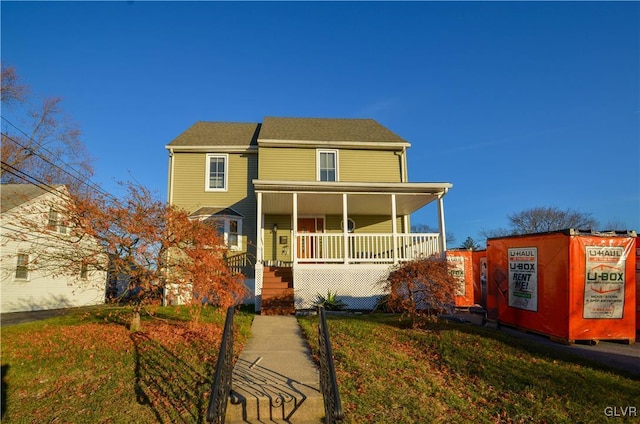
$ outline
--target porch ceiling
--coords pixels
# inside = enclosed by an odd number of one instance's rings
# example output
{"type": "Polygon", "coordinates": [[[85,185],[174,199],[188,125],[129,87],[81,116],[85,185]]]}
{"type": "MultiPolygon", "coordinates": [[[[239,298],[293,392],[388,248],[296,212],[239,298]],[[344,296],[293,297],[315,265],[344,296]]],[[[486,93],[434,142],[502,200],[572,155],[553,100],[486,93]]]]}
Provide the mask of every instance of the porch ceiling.
{"type": "Polygon", "coordinates": [[[277,182],[254,180],[256,192],[262,192],[262,209],[264,213],[289,215],[293,213],[293,192],[298,193],[298,215],[334,214],[338,215],[342,214],[342,194],[347,192],[347,207],[349,215],[391,215],[392,211],[391,193],[396,195],[396,215],[408,215],[444,195],[452,185],[448,183],[318,183],[277,182]]]}

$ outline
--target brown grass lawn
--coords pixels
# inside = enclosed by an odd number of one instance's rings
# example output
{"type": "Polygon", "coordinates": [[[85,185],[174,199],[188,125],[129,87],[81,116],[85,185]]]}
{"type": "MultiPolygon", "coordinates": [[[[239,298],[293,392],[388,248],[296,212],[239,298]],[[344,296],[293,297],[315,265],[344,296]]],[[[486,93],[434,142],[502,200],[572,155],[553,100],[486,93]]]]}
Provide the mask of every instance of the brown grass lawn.
{"type": "MultiPolygon", "coordinates": [[[[569,355],[547,351],[537,345],[487,328],[444,322],[431,324],[421,329],[412,329],[396,315],[328,316],[342,403],[347,423],[592,423],[608,422],[604,412],[607,407],[640,407],[640,380],[569,355]]],[[[143,321],[143,332],[131,333],[124,324],[126,309],[102,307],[36,322],[2,328],[1,345],[3,374],[2,401],[2,423],[203,423],[225,315],[213,310],[205,310],[199,326],[189,325],[187,309],[161,307],[143,321]]],[[[251,313],[238,313],[236,317],[236,354],[250,333],[251,313]]],[[[300,317],[299,321],[313,349],[317,347],[317,317],[300,317]]],[[[637,422],[637,418],[617,418],[615,422],[637,422]]]]}
{"type": "MultiPolygon", "coordinates": [[[[212,310],[204,314],[198,326],[189,325],[187,311],[162,308],[156,311],[156,318],[146,318],[143,323],[143,331],[132,333],[124,326],[123,309],[99,308],[83,314],[76,313],[39,322],[2,328],[3,406],[2,423],[192,423],[203,422],[223,328],[224,316],[212,310]]],[[[238,353],[249,331],[251,315],[236,314],[238,333],[236,347],[238,353]]]]}

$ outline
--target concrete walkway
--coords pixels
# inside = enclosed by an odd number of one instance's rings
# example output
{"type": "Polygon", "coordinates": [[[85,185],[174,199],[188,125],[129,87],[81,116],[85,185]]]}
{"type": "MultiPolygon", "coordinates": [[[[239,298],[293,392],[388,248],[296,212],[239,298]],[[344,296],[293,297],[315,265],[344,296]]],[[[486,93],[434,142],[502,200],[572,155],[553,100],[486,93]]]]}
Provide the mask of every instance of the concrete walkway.
{"type": "Polygon", "coordinates": [[[226,423],[270,423],[274,422],[289,423],[321,423],[325,412],[319,386],[319,373],[311,357],[310,351],[295,316],[270,316],[256,315],[252,324],[252,335],[240,355],[233,372],[232,393],[226,416],[226,423]]]}

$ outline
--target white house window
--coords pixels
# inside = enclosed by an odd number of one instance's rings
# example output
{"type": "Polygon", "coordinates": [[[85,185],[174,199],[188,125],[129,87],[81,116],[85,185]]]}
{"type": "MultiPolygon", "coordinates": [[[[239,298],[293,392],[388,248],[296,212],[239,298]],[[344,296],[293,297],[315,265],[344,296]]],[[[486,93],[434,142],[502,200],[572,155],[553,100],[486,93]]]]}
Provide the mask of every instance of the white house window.
{"type": "Polygon", "coordinates": [[[225,231],[227,239],[227,245],[231,248],[240,249],[240,225],[241,221],[234,219],[227,219],[228,227],[228,231],[225,231]]]}
{"type": "Polygon", "coordinates": [[[227,191],[228,171],[228,155],[224,154],[208,154],[206,157],[206,183],[205,187],[206,191],[227,191]]]}
{"type": "Polygon", "coordinates": [[[88,277],[88,268],[87,264],[83,263],[81,266],[80,274],[80,278],[85,281],[88,277]]]}
{"type": "Polygon", "coordinates": [[[242,250],[242,219],[238,217],[214,216],[216,215],[208,217],[202,217],[199,219],[206,219],[214,223],[218,232],[223,239],[224,243],[232,250],[242,250]]]}
{"type": "Polygon", "coordinates": [[[58,232],[62,234],[67,234],[67,228],[64,224],[61,213],[57,211],[52,207],[49,212],[48,218],[47,229],[58,232]]]}
{"type": "Polygon", "coordinates": [[[317,150],[317,177],[318,181],[338,181],[338,154],[337,150],[317,150]]]}
{"type": "Polygon", "coordinates": [[[25,254],[17,254],[17,260],[15,276],[16,279],[27,280],[29,275],[28,264],[29,266],[29,255],[25,254]]]}

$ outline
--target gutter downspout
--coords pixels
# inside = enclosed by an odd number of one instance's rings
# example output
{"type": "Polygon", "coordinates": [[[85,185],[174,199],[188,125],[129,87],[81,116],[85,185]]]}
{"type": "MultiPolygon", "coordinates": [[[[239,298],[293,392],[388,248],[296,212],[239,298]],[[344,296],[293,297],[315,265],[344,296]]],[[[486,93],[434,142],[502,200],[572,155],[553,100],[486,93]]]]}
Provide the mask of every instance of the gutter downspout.
{"type": "Polygon", "coordinates": [[[449,189],[445,188],[442,194],[438,195],[438,216],[440,235],[440,239],[441,257],[444,259],[446,256],[446,231],[445,226],[444,211],[443,198],[449,189]]]}
{"type": "MultiPolygon", "coordinates": [[[[169,147],[169,167],[168,174],[167,199],[168,204],[171,205],[172,203],[173,186],[174,168],[174,158],[173,149],[169,147]]],[[[167,281],[169,281],[169,271],[167,268],[165,271],[165,283],[162,289],[162,306],[168,306],[167,293],[167,281]]],[[[170,253],[167,251],[165,253],[167,261],[168,261],[170,253]]]]}
{"type": "Polygon", "coordinates": [[[172,148],[170,148],[169,151],[169,174],[168,195],[167,197],[169,205],[173,205],[173,192],[174,170],[174,153],[172,148]]]}
{"type": "MultiPolygon", "coordinates": [[[[407,155],[406,146],[403,146],[400,155],[400,164],[401,178],[401,182],[405,183],[408,182],[407,167],[407,155]]],[[[410,233],[410,214],[405,214],[407,215],[403,215],[403,233],[407,234],[410,233]]]]}

